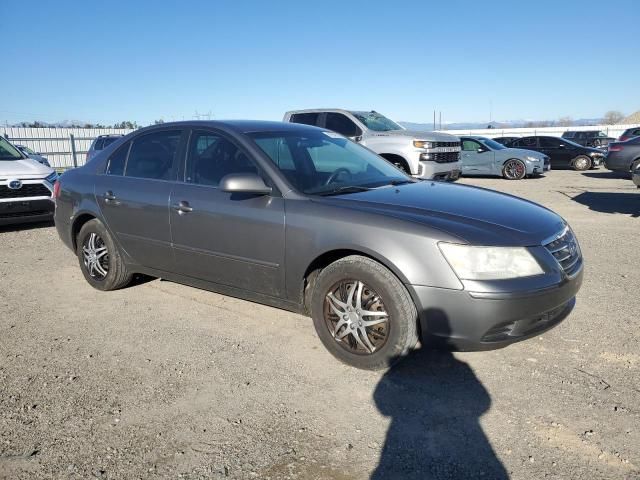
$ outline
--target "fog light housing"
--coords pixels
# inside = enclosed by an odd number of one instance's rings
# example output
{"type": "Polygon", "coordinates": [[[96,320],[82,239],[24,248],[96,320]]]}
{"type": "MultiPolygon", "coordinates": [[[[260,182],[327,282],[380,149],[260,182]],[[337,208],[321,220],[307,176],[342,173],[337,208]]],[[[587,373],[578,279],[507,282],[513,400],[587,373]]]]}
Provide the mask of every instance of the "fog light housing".
{"type": "Polygon", "coordinates": [[[433,160],[432,154],[426,153],[424,153],[420,155],[420,161],[429,161],[433,160]]]}

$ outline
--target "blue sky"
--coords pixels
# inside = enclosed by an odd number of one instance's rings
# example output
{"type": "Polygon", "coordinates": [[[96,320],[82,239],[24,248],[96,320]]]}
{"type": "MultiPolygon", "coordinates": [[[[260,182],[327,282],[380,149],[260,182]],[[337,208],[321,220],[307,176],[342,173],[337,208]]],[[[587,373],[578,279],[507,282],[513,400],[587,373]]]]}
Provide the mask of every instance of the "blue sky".
{"type": "Polygon", "coordinates": [[[145,125],[158,118],[179,120],[210,111],[213,118],[281,119],[285,110],[316,107],[372,108],[400,121],[431,122],[434,108],[442,111],[444,121],[488,121],[490,103],[494,120],[598,117],[612,108],[627,114],[640,109],[640,65],[635,54],[640,17],[637,0],[577,1],[387,1],[222,1],[51,2],[0,0],[3,68],[0,74],[0,123],[39,119],[50,122],[66,119],[108,123],[129,119],[145,125]]]}

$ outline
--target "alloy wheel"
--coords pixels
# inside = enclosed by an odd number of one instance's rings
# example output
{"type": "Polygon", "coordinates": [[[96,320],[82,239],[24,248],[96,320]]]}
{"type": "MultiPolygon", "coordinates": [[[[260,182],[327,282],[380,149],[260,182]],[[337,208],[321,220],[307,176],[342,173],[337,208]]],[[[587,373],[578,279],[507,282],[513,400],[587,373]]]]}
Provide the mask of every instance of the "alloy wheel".
{"type": "Polygon", "coordinates": [[[526,172],[525,166],[520,162],[516,160],[510,160],[505,164],[504,169],[505,175],[508,179],[512,180],[519,179],[523,178],[526,172]]]}
{"type": "Polygon", "coordinates": [[[90,276],[96,280],[104,280],[108,274],[109,268],[109,252],[103,239],[96,232],[92,232],[84,239],[82,251],[84,264],[90,276]]]}
{"type": "Polygon", "coordinates": [[[333,285],[325,297],[324,308],[324,316],[325,324],[330,333],[342,348],[354,354],[365,355],[372,354],[384,346],[389,335],[389,316],[382,300],[376,292],[361,281],[353,280],[344,280],[333,285]]]}

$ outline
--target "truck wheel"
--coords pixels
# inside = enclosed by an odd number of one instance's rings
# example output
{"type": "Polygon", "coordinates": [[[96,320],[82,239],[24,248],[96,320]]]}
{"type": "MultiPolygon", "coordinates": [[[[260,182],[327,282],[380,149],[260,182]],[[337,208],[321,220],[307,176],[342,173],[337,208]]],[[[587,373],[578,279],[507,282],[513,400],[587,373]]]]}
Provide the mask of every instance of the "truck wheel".
{"type": "Polygon", "coordinates": [[[572,163],[574,170],[579,171],[585,171],[591,168],[592,164],[592,160],[588,156],[582,155],[575,158],[572,163]]]}
{"type": "Polygon", "coordinates": [[[99,290],[107,291],[121,288],[129,284],[132,278],[132,274],[128,272],[118,248],[105,227],[99,220],[93,219],[83,225],[77,237],[77,255],[83,275],[89,284],[99,290]]]}
{"type": "Polygon", "coordinates": [[[407,354],[416,344],[418,339],[416,307],[403,284],[386,268],[373,260],[363,256],[353,255],[336,261],[321,271],[316,281],[311,300],[311,311],[315,329],[325,347],[339,360],[357,368],[373,370],[388,368],[407,354]]]}
{"type": "Polygon", "coordinates": [[[520,180],[526,176],[526,167],[524,163],[520,160],[516,159],[511,159],[504,163],[502,173],[504,178],[508,180],[520,180]]]}

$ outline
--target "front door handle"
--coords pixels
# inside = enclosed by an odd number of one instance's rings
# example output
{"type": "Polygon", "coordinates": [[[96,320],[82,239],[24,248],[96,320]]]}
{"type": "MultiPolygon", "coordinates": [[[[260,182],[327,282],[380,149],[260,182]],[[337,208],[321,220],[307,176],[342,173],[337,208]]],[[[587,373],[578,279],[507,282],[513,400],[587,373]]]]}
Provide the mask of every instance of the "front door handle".
{"type": "Polygon", "coordinates": [[[117,202],[117,197],[114,195],[112,191],[108,191],[104,193],[104,197],[105,203],[116,206],[121,204],[118,200],[117,202]]]}
{"type": "Polygon", "coordinates": [[[173,206],[174,209],[181,215],[192,212],[193,208],[189,205],[189,202],[185,201],[180,201],[179,204],[173,206]]]}

